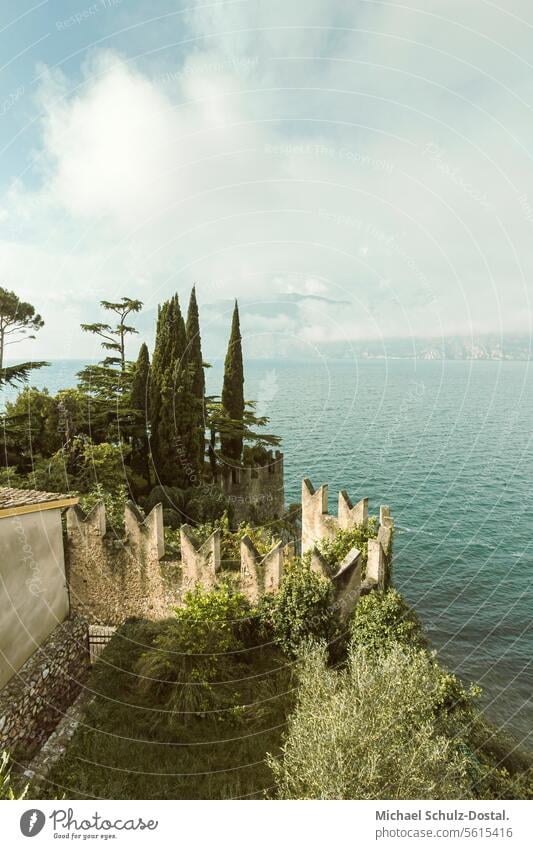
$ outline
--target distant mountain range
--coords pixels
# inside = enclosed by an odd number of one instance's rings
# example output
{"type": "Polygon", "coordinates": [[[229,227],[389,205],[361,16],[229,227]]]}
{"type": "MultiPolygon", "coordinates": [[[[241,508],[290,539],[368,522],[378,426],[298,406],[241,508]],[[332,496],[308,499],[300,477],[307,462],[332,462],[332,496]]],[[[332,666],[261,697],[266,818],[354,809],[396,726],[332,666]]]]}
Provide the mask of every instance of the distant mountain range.
{"type": "Polygon", "coordinates": [[[370,341],[352,343],[350,353],[363,358],[414,358],[424,360],[492,360],[528,361],[533,359],[533,342],[529,336],[510,336],[504,337],[494,334],[476,337],[450,337],[438,339],[395,339],[370,341]]]}

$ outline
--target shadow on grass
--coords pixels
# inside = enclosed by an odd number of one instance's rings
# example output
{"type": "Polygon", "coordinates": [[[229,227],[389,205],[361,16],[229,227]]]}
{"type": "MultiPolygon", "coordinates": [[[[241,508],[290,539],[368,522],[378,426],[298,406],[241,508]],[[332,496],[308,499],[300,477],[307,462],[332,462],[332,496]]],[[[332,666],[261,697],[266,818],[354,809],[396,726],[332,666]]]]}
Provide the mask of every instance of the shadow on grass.
{"type": "Polygon", "coordinates": [[[291,666],[280,652],[272,646],[249,646],[246,650],[224,658],[224,681],[212,682],[213,704],[210,710],[201,714],[176,715],[152,692],[141,686],[136,671],[141,655],[151,648],[166,623],[130,619],[119,629],[95,666],[88,685],[92,697],[83,720],[65,753],[54,766],[39,794],[40,798],[160,799],[195,799],[262,798],[270,792],[274,780],[265,759],[267,753],[277,754],[294,695],[291,666]]]}

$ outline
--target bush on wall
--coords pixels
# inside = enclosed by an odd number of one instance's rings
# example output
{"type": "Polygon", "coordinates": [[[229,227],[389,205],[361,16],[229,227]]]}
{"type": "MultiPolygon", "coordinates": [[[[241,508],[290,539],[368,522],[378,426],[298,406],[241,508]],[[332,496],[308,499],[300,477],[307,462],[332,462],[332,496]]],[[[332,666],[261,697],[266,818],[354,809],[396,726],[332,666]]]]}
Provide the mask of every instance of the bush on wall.
{"type": "Polygon", "coordinates": [[[331,642],[338,635],[338,624],[333,585],[331,581],[313,571],[310,567],[308,559],[296,558],[286,566],[279,589],[276,593],[263,595],[260,605],[260,617],[264,627],[272,634],[274,640],[288,656],[295,656],[300,649],[303,641],[311,637],[331,642]]]}
{"type": "Polygon", "coordinates": [[[350,529],[339,529],[332,539],[323,538],[316,544],[320,551],[332,569],[336,568],[353,547],[358,548],[361,552],[362,556],[363,572],[366,565],[368,554],[368,540],[377,537],[378,525],[378,521],[376,517],[369,517],[368,522],[366,526],[358,525],[350,529]]]}

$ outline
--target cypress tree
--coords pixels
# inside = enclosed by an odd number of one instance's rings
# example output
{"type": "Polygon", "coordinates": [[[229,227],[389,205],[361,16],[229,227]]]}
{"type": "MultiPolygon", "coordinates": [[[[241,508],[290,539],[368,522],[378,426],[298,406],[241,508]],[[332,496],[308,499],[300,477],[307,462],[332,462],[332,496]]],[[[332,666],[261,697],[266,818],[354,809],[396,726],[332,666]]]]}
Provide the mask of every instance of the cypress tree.
{"type": "Polygon", "coordinates": [[[180,438],[183,431],[181,418],[183,389],[182,372],[185,366],[186,332],[178,297],[176,294],[159,309],[155,346],[152,365],[150,387],[151,433],[151,447],[153,460],[158,478],[161,483],[173,486],[182,487],[187,485],[187,477],[181,457],[180,447],[180,438]]]}
{"type": "Polygon", "coordinates": [[[160,431],[162,400],[162,385],[168,350],[168,337],[167,318],[172,303],[168,301],[158,307],[158,317],[157,321],[155,345],[152,360],[149,395],[150,419],[150,444],[153,463],[157,471],[160,465],[160,431]]]}
{"type": "Polygon", "coordinates": [[[231,435],[221,432],[221,449],[224,456],[239,463],[242,457],[245,404],[244,399],[244,373],[238,304],[236,300],[233,313],[231,331],[225,361],[223,386],[221,399],[224,413],[233,425],[231,435]]]}
{"type": "Polygon", "coordinates": [[[146,412],[147,398],[147,393],[150,365],[148,348],[146,344],[142,343],[134,368],[131,391],[131,408],[140,411],[146,412]]]}
{"type": "Polygon", "coordinates": [[[149,379],[150,367],[148,347],[143,343],[140,348],[138,357],[134,367],[130,398],[130,404],[135,416],[135,420],[132,431],[132,448],[131,463],[132,469],[150,484],[149,447],[147,413],[149,379]]]}
{"type": "Polygon", "coordinates": [[[191,396],[192,414],[192,430],[190,436],[190,460],[198,475],[201,476],[203,469],[205,450],[205,381],[199,321],[199,314],[196,296],[195,287],[193,286],[189,302],[186,326],[187,348],[187,360],[189,368],[189,391],[191,396]]]}

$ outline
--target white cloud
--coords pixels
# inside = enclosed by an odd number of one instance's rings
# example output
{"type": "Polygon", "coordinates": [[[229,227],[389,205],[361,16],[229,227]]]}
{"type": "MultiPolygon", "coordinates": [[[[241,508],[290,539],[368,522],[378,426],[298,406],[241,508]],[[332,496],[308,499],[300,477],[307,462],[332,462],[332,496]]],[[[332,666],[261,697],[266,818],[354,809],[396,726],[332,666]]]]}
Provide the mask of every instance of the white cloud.
{"type": "MultiPolygon", "coordinates": [[[[137,295],[151,307],[175,289],[184,293],[195,279],[203,302],[232,297],[280,301],[279,313],[261,318],[251,310],[245,319],[251,333],[274,332],[272,349],[280,351],[279,334],[285,333],[288,348],[296,337],[320,343],[395,335],[527,328],[531,272],[529,203],[533,208],[533,181],[528,150],[531,115],[531,69],[527,64],[528,29],[518,21],[482,3],[420,2],[418,13],[400,5],[314,1],[306,3],[233,3],[196,9],[188,20],[194,40],[183,64],[157,72],[115,53],[96,51],[86,56],[80,85],[59,74],[45,76],[38,101],[43,114],[37,161],[39,188],[16,182],[0,201],[6,236],[0,245],[5,282],[38,302],[49,323],[40,340],[48,355],[62,354],[61,317],[41,295],[52,287],[57,300],[71,303],[72,319],[102,297],[137,295]],[[281,296],[287,293],[323,295],[344,305],[305,300],[289,314],[281,296]]],[[[527,18],[528,5],[514,1],[512,12],[527,18]]],[[[78,349],[88,352],[88,339],[78,349]]]]}

